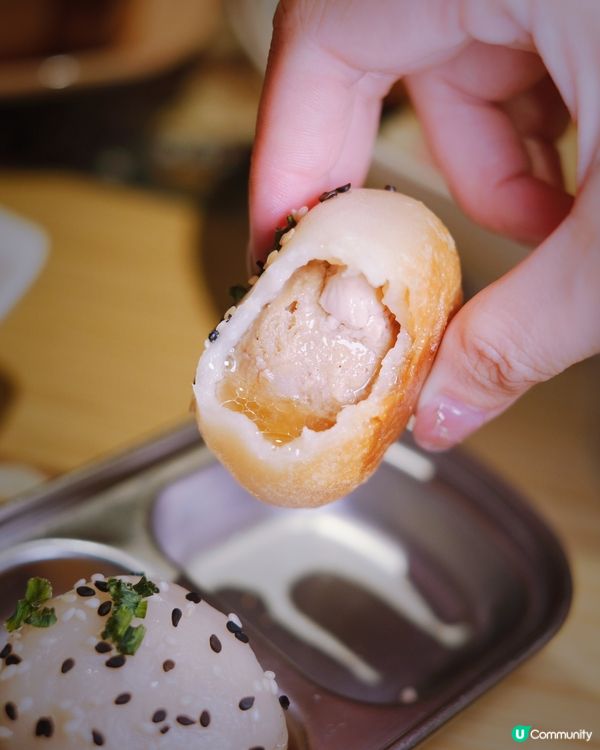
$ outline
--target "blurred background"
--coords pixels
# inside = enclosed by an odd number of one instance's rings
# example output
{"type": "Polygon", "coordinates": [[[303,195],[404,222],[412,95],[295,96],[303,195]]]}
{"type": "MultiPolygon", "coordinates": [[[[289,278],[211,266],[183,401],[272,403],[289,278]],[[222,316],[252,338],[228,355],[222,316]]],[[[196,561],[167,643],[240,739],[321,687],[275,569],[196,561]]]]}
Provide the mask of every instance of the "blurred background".
{"type": "MultiPolygon", "coordinates": [[[[253,0],[0,0],[0,499],[8,499],[40,481],[118,451],[187,418],[193,374],[206,335],[229,305],[227,287],[246,278],[247,178],[256,115],[275,1],[253,0]]],[[[473,437],[466,447],[527,495],[558,529],[570,552],[579,589],[571,620],[548,652],[506,680],[510,687],[486,696],[444,735],[449,742],[454,731],[461,747],[477,747],[473,711],[520,720],[517,708],[534,694],[551,707],[565,693],[578,696],[578,706],[589,709],[598,686],[590,671],[590,653],[578,649],[579,642],[598,643],[600,560],[599,362],[597,358],[577,365],[555,380],[535,388],[512,409],[473,437]]],[[[426,201],[448,224],[461,251],[467,296],[488,283],[521,258],[526,249],[475,227],[455,206],[423,143],[419,128],[400,86],[386,100],[369,183],[377,187],[389,183],[426,201]]],[[[574,187],[575,134],[571,128],[561,145],[568,182],[574,187]]]]}

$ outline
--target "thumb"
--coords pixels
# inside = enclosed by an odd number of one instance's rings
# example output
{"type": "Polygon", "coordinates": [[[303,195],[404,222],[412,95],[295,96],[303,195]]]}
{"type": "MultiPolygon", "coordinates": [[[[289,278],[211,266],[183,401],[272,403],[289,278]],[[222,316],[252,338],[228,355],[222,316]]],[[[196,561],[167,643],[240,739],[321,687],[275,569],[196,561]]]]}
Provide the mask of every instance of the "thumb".
{"type": "Polygon", "coordinates": [[[600,351],[600,220],[595,209],[600,193],[600,170],[592,176],[569,216],[539,248],[509,273],[474,297],[452,320],[445,334],[432,370],[419,399],[413,435],[422,447],[432,450],[443,450],[459,442],[485,423],[502,412],[533,385],[550,378],[572,364],[600,351]]]}

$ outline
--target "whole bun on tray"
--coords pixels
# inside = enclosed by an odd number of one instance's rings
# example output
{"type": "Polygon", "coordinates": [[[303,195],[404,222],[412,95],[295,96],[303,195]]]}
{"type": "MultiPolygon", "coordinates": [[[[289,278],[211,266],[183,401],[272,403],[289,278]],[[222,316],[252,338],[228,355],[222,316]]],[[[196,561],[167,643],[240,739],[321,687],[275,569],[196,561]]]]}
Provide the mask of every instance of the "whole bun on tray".
{"type": "Polygon", "coordinates": [[[53,598],[47,580],[30,579],[27,592],[7,626],[14,628],[2,642],[0,676],[0,747],[7,750],[80,750],[97,747],[113,750],[282,750],[287,747],[287,729],[273,672],[263,672],[235,615],[229,619],[196,595],[175,584],[160,582],[155,591],[152,583],[138,577],[123,577],[106,580],[96,575],[92,581],[79,581],[69,593],[53,598]]]}
{"type": "Polygon", "coordinates": [[[454,242],[441,221],[420,202],[391,190],[351,189],[346,185],[320,197],[322,201],[310,211],[291,212],[287,232],[277,235],[277,250],[270,254],[260,276],[250,280],[251,288],[209,336],[197,368],[194,388],[197,422],[207,444],[244,487],[264,501],[286,506],[317,506],[345,495],[370,476],[411,415],[447,323],[461,301],[460,268],[454,242]]]}

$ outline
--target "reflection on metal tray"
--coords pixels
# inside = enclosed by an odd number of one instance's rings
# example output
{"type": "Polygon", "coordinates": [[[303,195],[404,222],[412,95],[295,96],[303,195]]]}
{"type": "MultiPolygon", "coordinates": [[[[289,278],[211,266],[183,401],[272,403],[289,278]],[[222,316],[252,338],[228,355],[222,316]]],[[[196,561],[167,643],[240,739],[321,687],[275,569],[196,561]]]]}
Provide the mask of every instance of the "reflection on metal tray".
{"type": "Polygon", "coordinates": [[[317,510],[292,510],[269,507],[248,496],[215,461],[189,425],[120,457],[60,479],[0,511],[0,602],[15,599],[15,586],[32,573],[49,575],[58,591],[97,569],[109,573],[141,568],[204,590],[216,607],[241,614],[263,667],[276,671],[279,684],[294,700],[289,719],[292,750],[410,748],[546,642],[564,620],[570,601],[570,578],[564,555],[552,534],[514,493],[458,453],[429,458],[406,441],[393,445],[373,479],[343,500],[317,510]]]}

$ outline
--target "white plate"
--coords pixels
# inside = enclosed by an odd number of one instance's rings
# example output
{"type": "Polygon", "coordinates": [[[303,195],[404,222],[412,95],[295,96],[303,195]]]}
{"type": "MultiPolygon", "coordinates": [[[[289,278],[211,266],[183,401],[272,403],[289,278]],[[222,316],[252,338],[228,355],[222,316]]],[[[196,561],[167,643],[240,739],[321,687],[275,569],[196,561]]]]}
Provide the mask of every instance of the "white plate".
{"type": "Polygon", "coordinates": [[[45,261],[48,251],[49,242],[47,236],[42,229],[33,223],[18,216],[0,207],[0,320],[2,320],[24,295],[39,273],[45,261]]]}

